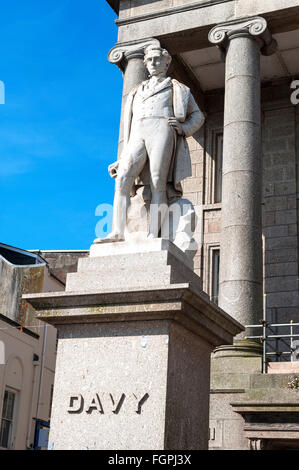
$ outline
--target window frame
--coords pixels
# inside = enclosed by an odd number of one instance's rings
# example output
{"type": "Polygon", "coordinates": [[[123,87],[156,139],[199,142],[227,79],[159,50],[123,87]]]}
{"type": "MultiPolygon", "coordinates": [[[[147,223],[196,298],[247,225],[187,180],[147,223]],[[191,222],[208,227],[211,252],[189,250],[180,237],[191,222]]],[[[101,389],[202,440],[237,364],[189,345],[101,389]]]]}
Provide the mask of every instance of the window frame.
{"type": "MultiPolygon", "coordinates": [[[[214,252],[217,251],[219,252],[219,267],[220,265],[220,261],[221,253],[220,246],[219,242],[213,242],[215,243],[210,243],[206,244],[205,255],[205,277],[204,281],[205,289],[209,296],[211,301],[212,301],[218,305],[213,299],[213,287],[214,281],[213,264],[213,260],[214,252]]],[[[219,295],[219,275],[218,277],[218,297],[219,295]]]]}
{"type": "Polygon", "coordinates": [[[213,181],[214,179],[213,196],[213,203],[222,203],[222,180],[223,158],[223,131],[221,132],[216,132],[214,138],[214,176],[213,181]],[[218,144],[220,140],[221,144],[218,144]]]}
{"type": "Polygon", "coordinates": [[[17,409],[18,391],[12,389],[8,387],[6,387],[4,391],[1,415],[0,426],[0,449],[3,449],[8,450],[13,449],[14,445],[14,438],[15,438],[14,434],[16,414],[17,409]],[[5,397],[6,393],[14,395],[13,406],[12,411],[12,415],[10,418],[2,416],[4,415],[4,413],[5,397]],[[3,438],[2,430],[3,428],[3,422],[5,421],[10,423],[10,427],[9,432],[7,446],[3,446],[2,438],[3,438]]]}
{"type": "Polygon", "coordinates": [[[217,179],[217,174],[219,175],[219,169],[217,172],[217,168],[221,168],[221,189],[220,193],[222,194],[222,177],[223,155],[223,126],[217,126],[207,130],[207,142],[205,156],[205,186],[204,205],[207,206],[215,204],[221,205],[222,197],[217,197],[217,188],[218,186],[217,181],[219,181],[219,177],[217,179]],[[219,140],[221,140],[221,151],[219,154],[219,140]]]}
{"type": "Polygon", "coordinates": [[[211,293],[210,297],[213,303],[214,302],[217,306],[219,302],[219,286],[220,266],[220,247],[214,247],[211,251],[211,293]],[[214,261],[216,257],[216,253],[217,255],[217,275],[215,276],[216,272],[215,271],[215,267],[214,261]],[[216,296],[215,292],[215,284],[217,284],[216,290],[217,294],[216,296]]]}

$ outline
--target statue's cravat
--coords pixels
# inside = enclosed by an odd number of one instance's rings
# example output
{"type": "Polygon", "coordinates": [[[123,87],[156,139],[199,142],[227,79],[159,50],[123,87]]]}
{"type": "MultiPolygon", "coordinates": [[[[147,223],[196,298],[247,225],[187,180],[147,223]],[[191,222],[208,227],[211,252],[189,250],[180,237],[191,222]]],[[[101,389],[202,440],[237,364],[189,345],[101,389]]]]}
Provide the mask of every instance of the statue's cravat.
{"type": "Polygon", "coordinates": [[[165,81],[165,77],[158,77],[152,76],[154,77],[151,77],[146,87],[148,91],[153,91],[159,83],[161,83],[164,79],[165,81]]]}
{"type": "Polygon", "coordinates": [[[169,77],[151,77],[151,79],[143,85],[143,89],[142,91],[143,95],[143,99],[145,100],[153,95],[170,86],[171,84],[171,78],[169,77]]]}

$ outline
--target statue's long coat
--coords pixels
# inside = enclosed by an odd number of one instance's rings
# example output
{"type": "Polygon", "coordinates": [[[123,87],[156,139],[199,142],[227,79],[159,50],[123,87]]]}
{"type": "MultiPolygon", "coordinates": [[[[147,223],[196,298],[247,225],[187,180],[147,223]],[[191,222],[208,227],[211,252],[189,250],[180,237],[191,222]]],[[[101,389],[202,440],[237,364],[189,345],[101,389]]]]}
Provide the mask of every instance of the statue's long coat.
{"type": "MultiPolygon", "coordinates": [[[[188,87],[175,80],[165,79],[165,87],[168,87],[172,82],[173,92],[173,103],[174,117],[182,124],[184,135],[181,136],[177,135],[175,149],[170,168],[168,179],[169,184],[167,190],[169,200],[180,196],[182,192],[181,187],[181,181],[192,175],[191,160],[188,146],[185,138],[193,135],[202,125],[205,119],[203,114],[198,107],[188,87]]],[[[147,81],[134,88],[129,94],[126,103],[124,114],[124,145],[126,146],[129,140],[133,113],[133,101],[139,87],[145,85],[147,81]]],[[[143,184],[138,178],[136,186],[146,184],[144,180],[143,184]]],[[[163,85],[156,91],[158,92],[164,88],[163,85]]]]}

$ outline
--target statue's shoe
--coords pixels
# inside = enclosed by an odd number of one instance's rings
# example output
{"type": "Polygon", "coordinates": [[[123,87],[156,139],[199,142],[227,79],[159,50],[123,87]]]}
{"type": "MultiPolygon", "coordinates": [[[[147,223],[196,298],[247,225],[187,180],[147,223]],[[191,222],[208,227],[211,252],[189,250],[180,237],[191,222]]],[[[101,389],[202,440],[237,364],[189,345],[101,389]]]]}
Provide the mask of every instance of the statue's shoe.
{"type": "Polygon", "coordinates": [[[147,238],[147,240],[152,240],[156,238],[158,237],[155,237],[155,235],[151,233],[148,233],[147,238]]]}
{"type": "Polygon", "coordinates": [[[112,233],[106,236],[108,237],[105,238],[98,238],[94,240],[94,244],[109,243],[116,242],[120,242],[125,240],[124,236],[119,235],[119,234],[112,233]]]}

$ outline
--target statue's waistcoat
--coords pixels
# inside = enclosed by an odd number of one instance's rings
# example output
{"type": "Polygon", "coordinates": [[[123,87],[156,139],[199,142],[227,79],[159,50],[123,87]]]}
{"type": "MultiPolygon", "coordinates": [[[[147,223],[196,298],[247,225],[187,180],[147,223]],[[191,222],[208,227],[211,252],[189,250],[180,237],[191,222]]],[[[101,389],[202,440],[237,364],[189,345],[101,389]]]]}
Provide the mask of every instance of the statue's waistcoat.
{"type": "Polygon", "coordinates": [[[135,96],[133,107],[133,120],[136,120],[153,117],[160,118],[166,118],[174,115],[173,106],[173,92],[172,87],[170,84],[168,87],[161,90],[148,96],[148,94],[140,87],[135,96]]]}
{"type": "MultiPolygon", "coordinates": [[[[151,89],[148,81],[138,85],[130,92],[127,98],[124,114],[124,147],[128,144],[130,138],[131,130],[136,120],[148,118],[167,118],[172,115],[183,124],[188,116],[188,106],[191,98],[190,89],[176,80],[168,77],[161,83],[151,89]]],[[[190,152],[184,135],[177,137],[173,161],[171,166],[169,178],[172,182],[175,189],[179,188],[180,182],[192,174],[190,152]]],[[[199,108],[195,105],[196,109],[191,112],[197,111],[200,116],[199,108]]]]}

